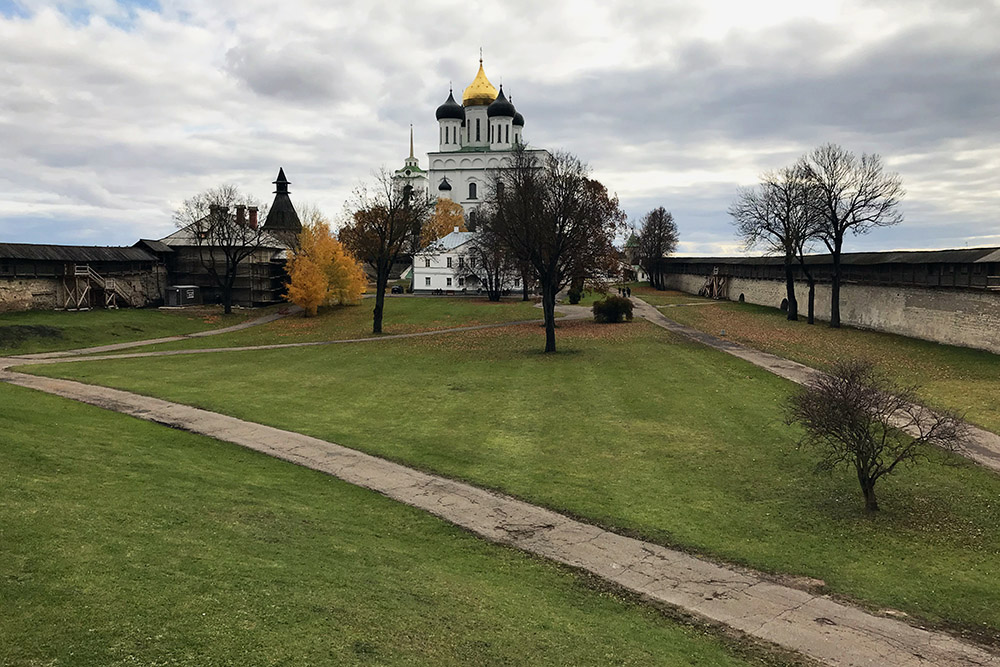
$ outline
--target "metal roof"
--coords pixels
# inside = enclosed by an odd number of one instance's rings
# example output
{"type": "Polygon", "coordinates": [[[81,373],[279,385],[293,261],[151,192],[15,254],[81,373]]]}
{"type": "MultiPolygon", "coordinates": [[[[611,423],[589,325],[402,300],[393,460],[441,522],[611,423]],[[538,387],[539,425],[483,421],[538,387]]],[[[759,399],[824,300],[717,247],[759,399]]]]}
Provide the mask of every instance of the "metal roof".
{"type": "Polygon", "coordinates": [[[421,251],[423,253],[429,253],[447,251],[454,249],[468,242],[475,236],[476,232],[463,231],[453,231],[433,242],[421,251]]]}
{"type": "Polygon", "coordinates": [[[132,247],[138,247],[142,246],[155,253],[170,253],[174,252],[171,247],[157,240],[145,239],[141,239],[132,247]]]}
{"type": "MultiPolygon", "coordinates": [[[[925,251],[893,251],[854,253],[841,253],[841,265],[914,264],[932,264],[937,263],[954,264],[1000,262],[1000,248],[995,247],[956,249],[925,251]]],[[[673,263],[748,265],[774,265],[783,263],[782,256],[773,256],[697,257],[666,257],[664,261],[673,263]]],[[[806,255],[805,260],[807,264],[832,264],[831,254],[806,255]]]]}
{"type": "MultiPolygon", "coordinates": [[[[193,224],[179,229],[171,234],[159,240],[159,242],[169,247],[196,247],[205,244],[198,239],[193,229],[193,224]]],[[[272,234],[262,231],[260,235],[260,248],[265,249],[284,249],[288,247],[287,244],[276,238],[272,234]]]]}
{"type": "Polygon", "coordinates": [[[0,243],[0,259],[13,260],[74,262],[84,263],[91,262],[156,262],[156,257],[141,248],[129,247],[82,246],[14,243],[0,243]]]}

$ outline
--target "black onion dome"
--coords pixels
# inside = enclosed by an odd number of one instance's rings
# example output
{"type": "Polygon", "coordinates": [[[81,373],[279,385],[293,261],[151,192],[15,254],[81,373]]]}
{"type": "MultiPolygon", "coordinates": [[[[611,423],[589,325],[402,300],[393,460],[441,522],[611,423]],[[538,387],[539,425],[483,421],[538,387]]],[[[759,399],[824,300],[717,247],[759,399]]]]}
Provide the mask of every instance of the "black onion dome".
{"type": "Polygon", "coordinates": [[[498,96],[487,108],[487,116],[491,118],[496,117],[513,117],[516,111],[512,103],[509,102],[505,96],[501,85],[498,96]]]}
{"type": "Polygon", "coordinates": [[[438,187],[438,191],[451,191],[452,187],[445,176],[438,187]]]}
{"type": "Polygon", "coordinates": [[[514,126],[518,126],[523,127],[524,125],[524,119],[523,115],[519,112],[515,112],[512,123],[514,126]]]}
{"type": "Polygon", "coordinates": [[[436,120],[448,119],[465,120],[464,108],[455,101],[451,90],[449,96],[445,103],[439,106],[436,111],[436,120]]]}

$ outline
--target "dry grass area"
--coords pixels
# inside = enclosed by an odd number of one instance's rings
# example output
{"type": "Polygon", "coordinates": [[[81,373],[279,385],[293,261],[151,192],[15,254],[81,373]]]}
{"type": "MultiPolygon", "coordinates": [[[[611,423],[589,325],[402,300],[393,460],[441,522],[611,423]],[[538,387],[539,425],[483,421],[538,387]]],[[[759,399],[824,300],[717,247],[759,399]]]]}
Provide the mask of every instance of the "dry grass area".
{"type": "Polygon", "coordinates": [[[949,408],[965,414],[969,420],[1000,433],[1000,394],[997,390],[1000,373],[1000,356],[980,350],[944,345],[897,335],[847,327],[832,329],[823,321],[811,326],[802,321],[789,322],[783,313],[775,309],[729,302],[719,302],[717,306],[666,309],[662,311],[667,317],[700,330],[825,370],[837,359],[850,357],[868,360],[902,383],[918,386],[920,395],[931,405],[949,408]]]}

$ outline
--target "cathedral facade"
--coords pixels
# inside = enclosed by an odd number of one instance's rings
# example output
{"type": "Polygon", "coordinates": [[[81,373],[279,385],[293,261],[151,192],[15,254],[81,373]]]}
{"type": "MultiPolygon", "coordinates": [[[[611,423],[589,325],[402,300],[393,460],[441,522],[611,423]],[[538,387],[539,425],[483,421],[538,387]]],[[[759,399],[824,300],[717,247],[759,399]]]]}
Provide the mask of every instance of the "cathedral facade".
{"type": "MultiPolygon", "coordinates": [[[[486,198],[491,170],[501,169],[509,164],[513,147],[523,143],[524,118],[505,95],[502,84],[498,91],[487,78],[480,58],[479,70],[471,84],[464,91],[461,105],[456,101],[451,90],[447,99],[435,112],[439,127],[439,150],[428,154],[427,186],[432,197],[445,198],[461,204],[467,216],[486,198]]],[[[533,148],[532,152],[540,163],[548,156],[548,151],[533,148]]]]}

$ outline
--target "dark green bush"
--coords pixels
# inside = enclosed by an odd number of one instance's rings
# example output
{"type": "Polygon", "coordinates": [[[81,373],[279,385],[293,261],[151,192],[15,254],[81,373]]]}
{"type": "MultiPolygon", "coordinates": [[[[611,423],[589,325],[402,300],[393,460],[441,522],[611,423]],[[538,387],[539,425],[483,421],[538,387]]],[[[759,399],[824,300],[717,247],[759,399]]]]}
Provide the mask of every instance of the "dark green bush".
{"type": "Polygon", "coordinates": [[[583,295],[583,291],[572,287],[568,291],[568,295],[569,303],[573,305],[578,304],[581,299],[583,295]]]}
{"type": "Polygon", "coordinates": [[[624,319],[631,322],[633,318],[633,306],[631,301],[627,298],[616,296],[609,296],[605,299],[594,303],[592,309],[595,322],[602,323],[615,323],[620,322],[624,319]]]}

